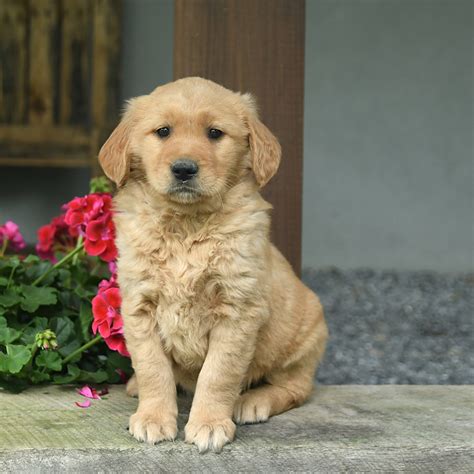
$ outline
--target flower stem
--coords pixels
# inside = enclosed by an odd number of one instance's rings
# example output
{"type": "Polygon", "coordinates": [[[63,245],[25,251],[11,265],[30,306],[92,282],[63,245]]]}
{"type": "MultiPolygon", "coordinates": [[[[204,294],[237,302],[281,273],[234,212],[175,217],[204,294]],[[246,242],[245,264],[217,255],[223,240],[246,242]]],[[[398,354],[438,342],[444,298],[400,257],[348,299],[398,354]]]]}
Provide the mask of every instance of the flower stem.
{"type": "MultiPolygon", "coordinates": [[[[80,247],[81,248],[83,248],[83,236],[81,235],[79,235],[76,246],[76,249],[80,247]]],[[[79,254],[75,254],[73,258],[73,265],[76,265],[79,254]]]]}
{"type": "Polygon", "coordinates": [[[85,344],[73,352],[62,361],[62,365],[64,366],[66,364],[76,356],[94,345],[102,340],[102,336],[101,335],[97,335],[96,337],[85,344]]]}
{"type": "Polygon", "coordinates": [[[5,253],[6,249],[8,245],[8,239],[6,238],[4,238],[1,249],[0,250],[0,257],[3,257],[5,253]]]}
{"type": "Polygon", "coordinates": [[[77,247],[72,251],[66,255],[60,260],[39,277],[32,283],[32,287],[37,285],[42,281],[53,271],[57,268],[58,268],[71,259],[83,249],[83,245],[81,243],[81,246],[77,247]]]}
{"type": "Polygon", "coordinates": [[[33,360],[38,350],[38,347],[36,343],[33,343],[31,353],[31,357],[26,367],[28,371],[31,369],[33,362],[33,360]]]}
{"type": "Polygon", "coordinates": [[[9,288],[12,282],[13,277],[16,270],[17,266],[13,266],[15,267],[12,267],[7,284],[7,289],[9,288]]]}

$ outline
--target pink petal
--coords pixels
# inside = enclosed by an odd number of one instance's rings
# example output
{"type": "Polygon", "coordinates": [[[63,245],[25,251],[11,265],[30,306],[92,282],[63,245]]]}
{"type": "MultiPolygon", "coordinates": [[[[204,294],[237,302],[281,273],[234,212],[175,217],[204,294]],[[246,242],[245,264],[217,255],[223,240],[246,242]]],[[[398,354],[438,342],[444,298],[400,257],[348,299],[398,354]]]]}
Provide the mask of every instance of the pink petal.
{"type": "Polygon", "coordinates": [[[88,254],[92,256],[96,256],[101,254],[102,253],[107,249],[107,245],[105,241],[101,240],[95,241],[89,240],[91,239],[86,239],[84,243],[85,249],[88,254]]]}
{"type": "Polygon", "coordinates": [[[121,296],[120,291],[117,287],[113,287],[107,289],[102,292],[102,294],[107,303],[114,308],[119,308],[121,305],[122,301],[121,300],[121,296]]]}
{"type": "Polygon", "coordinates": [[[91,402],[90,400],[86,400],[82,402],[75,402],[76,406],[80,407],[81,408],[87,408],[91,406],[91,402]]]}
{"type": "Polygon", "coordinates": [[[83,396],[92,399],[100,399],[100,397],[96,390],[86,385],[85,386],[80,389],[81,390],[77,390],[78,393],[83,396]]]}
{"type": "Polygon", "coordinates": [[[78,394],[79,394],[85,397],[92,398],[93,398],[93,396],[92,389],[88,386],[86,385],[80,389],[77,390],[78,394]]]}

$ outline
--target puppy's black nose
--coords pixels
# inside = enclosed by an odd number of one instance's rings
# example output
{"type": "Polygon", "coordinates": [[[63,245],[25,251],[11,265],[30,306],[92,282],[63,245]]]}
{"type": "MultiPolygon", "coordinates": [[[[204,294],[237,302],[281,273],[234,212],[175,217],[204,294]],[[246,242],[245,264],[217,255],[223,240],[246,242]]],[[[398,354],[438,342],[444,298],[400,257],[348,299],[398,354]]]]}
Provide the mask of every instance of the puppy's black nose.
{"type": "Polygon", "coordinates": [[[196,162],[192,160],[188,159],[180,159],[176,161],[171,165],[171,170],[175,177],[179,180],[184,182],[193,178],[197,173],[199,168],[196,162]]]}

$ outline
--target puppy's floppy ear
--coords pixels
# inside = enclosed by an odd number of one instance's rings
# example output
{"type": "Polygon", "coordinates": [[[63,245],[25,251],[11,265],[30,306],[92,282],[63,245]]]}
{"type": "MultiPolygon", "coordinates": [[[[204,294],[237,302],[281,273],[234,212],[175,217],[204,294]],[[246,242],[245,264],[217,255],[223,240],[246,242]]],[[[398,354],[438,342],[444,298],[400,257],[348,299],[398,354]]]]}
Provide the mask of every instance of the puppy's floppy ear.
{"type": "Polygon", "coordinates": [[[246,104],[249,110],[248,122],[249,132],[249,143],[251,156],[252,168],[258,184],[261,187],[265,186],[278,170],[281,158],[281,147],[277,139],[270,131],[258,118],[255,102],[254,98],[249,94],[244,94],[242,98],[246,104]]]}
{"type": "Polygon", "coordinates": [[[133,123],[131,116],[131,102],[129,102],[125,113],[121,121],[103,145],[99,152],[99,162],[106,176],[119,186],[125,183],[129,173],[130,167],[130,159],[129,146],[130,134],[133,123]]]}

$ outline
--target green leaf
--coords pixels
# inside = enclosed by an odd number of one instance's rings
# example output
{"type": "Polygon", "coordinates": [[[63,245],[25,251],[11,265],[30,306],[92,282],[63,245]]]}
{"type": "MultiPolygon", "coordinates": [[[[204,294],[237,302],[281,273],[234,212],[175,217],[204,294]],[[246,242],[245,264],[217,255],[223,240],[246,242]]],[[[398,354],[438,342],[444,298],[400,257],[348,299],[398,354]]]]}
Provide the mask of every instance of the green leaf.
{"type": "Polygon", "coordinates": [[[80,375],[80,370],[77,366],[72,364],[68,364],[68,368],[67,375],[56,375],[53,379],[54,383],[59,384],[65,384],[70,383],[76,380],[80,375]]]}
{"type": "MultiPolygon", "coordinates": [[[[73,339],[72,341],[65,345],[58,347],[58,352],[62,355],[60,356],[66,357],[80,347],[81,347],[81,344],[77,339],[73,339]]],[[[80,360],[82,356],[82,353],[77,355],[77,357],[73,358],[73,362],[80,360]]]]}
{"type": "Polygon", "coordinates": [[[4,327],[0,327],[0,343],[4,344],[8,344],[15,341],[16,340],[22,335],[21,331],[16,330],[12,328],[4,327]]]}
{"type": "Polygon", "coordinates": [[[7,350],[7,355],[0,351],[0,372],[14,373],[18,373],[31,358],[31,353],[29,349],[25,346],[19,345],[11,345],[9,344],[6,346],[7,350]]]}
{"type": "Polygon", "coordinates": [[[0,260],[0,270],[7,268],[11,269],[12,268],[18,267],[20,265],[20,261],[17,255],[14,255],[10,256],[5,256],[1,259],[0,260]]]}
{"type": "Polygon", "coordinates": [[[56,317],[51,320],[51,329],[55,332],[57,339],[58,345],[62,346],[66,345],[74,334],[74,323],[68,317],[65,316],[61,317],[56,317]]]}
{"type": "Polygon", "coordinates": [[[34,327],[36,330],[38,332],[46,330],[48,327],[48,319],[45,317],[35,316],[34,319],[34,327]]]}
{"type": "Polygon", "coordinates": [[[95,177],[91,179],[90,184],[90,192],[93,193],[111,193],[113,189],[113,185],[112,183],[107,177],[103,176],[98,176],[100,177],[95,177]]]}
{"type": "Polygon", "coordinates": [[[7,286],[8,282],[8,278],[4,277],[0,277],[0,286],[7,286]]]}
{"type": "Polygon", "coordinates": [[[122,356],[117,352],[109,350],[107,355],[106,364],[106,368],[108,375],[108,383],[117,383],[121,382],[121,378],[115,370],[120,369],[129,377],[132,375],[133,371],[130,358],[122,356]]]}
{"type": "Polygon", "coordinates": [[[42,332],[48,328],[48,319],[43,317],[35,316],[34,321],[34,326],[30,326],[26,327],[21,338],[21,341],[26,344],[31,344],[35,342],[35,336],[38,332],[42,332]]]}
{"type": "Polygon", "coordinates": [[[45,372],[34,371],[31,375],[31,381],[35,384],[47,381],[51,380],[50,379],[50,374],[49,374],[45,372]]]}
{"type": "Polygon", "coordinates": [[[131,371],[131,361],[129,357],[125,357],[120,355],[118,352],[114,351],[109,351],[109,353],[107,356],[107,364],[114,368],[114,369],[119,368],[127,372],[128,371],[132,372],[131,371]]]}
{"type": "Polygon", "coordinates": [[[0,293],[0,306],[7,308],[14,306],[22,301],[22,298],[20,294],[13,288],[8,288],[1,292],[0,293]]]}
{"type": "Polygon", "coordinates": [[[102,383],[108,380],[108,373],[104,370],[100,369],[95,372],[81,370],[80,376],[79,376],[77,380],[83,382],[87,382],[102,383]]]}
{"type": "Polygon", "coordinates": [[[61,284],[65,286],[70,286],[71,275],[71,271],[67,269],[61,268],[58,271],[58,279],[61,284]]]}
{"type": "Polygon", "coordinates": [[[62,368],[62,362],[61,364],[62,359],[58,353],[53,351],[44,350],[36,357],[35,361],[38,366],[47,368],[54,371],[60,371],[62,368]]]}
{"type": "Polygon", "coordinates": [[[93,319],[92,308],[91,304],[88,302],[82,302],[80,307],[79,318],[80,320],[82,333],[85,341],[89,340],[91,336],[91,324],[93,319]]]}
{"type": "Polygon", "coordinates": [[[75,289],[75,292],[80,298],[88,300],[92,299],[97,293],[97,286],[92,287],[95,288],[92,290],[79,286],[75,289]]]}
{"type": "Polygon", "coordinates": [[[0,343],[4,344],[8,344],[14,341],[20,337],[21,333],[22,332],[12,328],[7,327],[7,319],[1,316],[0,317],[0,343]]]}
{"type": "Polygon", "coordinates": [[[38,263],[42,261],[38,256],[31,254],[30,253],[23,261],[24,263],[29,264],[38,263]]]}
{"type": "Polygon", "coordinates": [[[57,295],[56,297],[57,289],[50,287],[37,287],[29,285],[22,285],[21,290],[24,298],[21,304],[21,308],[26,311],[32,313],[36,311],[39,306],[47,305],[56,304],[57,300],[57,295]]]}
{"type": "MultiPolygon", "coordinates": [[[[27,267],[25,274],[29,281],[34,281],[42,275],[49,269],[52,267],[52,263],[46,260],[42,260],[38,262],[27,267]]],[[[52,271],[42,282],[43,285],[47,285],[51,284],[54,280],[55,276],[57,275],[57,271],[52,271]]]]}

